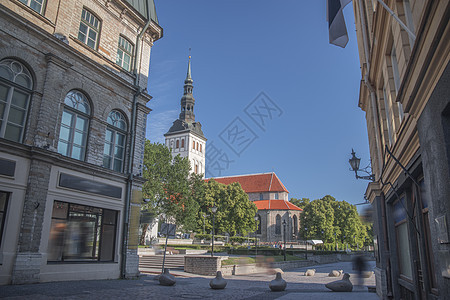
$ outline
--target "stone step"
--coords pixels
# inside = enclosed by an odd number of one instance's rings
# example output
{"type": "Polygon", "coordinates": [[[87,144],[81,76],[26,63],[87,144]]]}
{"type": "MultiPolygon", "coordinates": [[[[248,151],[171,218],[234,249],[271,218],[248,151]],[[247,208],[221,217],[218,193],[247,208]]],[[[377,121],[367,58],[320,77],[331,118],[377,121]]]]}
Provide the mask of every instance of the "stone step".
{"type": "MultiPolygon", "coordinates": [[[[162,268],[163,259],[164,259],[163,255],[146,255],[144,256],[140,256],[139,259],[139,267],[142,268],[162,268]]],[[[184,269],[184,256],[180,256],[166,255],[165,262],[165,266],[166,268],[177,269],[184,269]]]]}

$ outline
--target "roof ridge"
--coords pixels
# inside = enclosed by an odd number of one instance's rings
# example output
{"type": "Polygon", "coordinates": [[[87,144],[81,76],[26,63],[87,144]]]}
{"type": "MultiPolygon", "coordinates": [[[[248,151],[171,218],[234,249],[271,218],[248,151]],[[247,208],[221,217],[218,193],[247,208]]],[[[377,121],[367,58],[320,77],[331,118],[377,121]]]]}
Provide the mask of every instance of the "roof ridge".
{"type": "Polygon", "coordinates": [[[211,179],[211,178],[215,179],[216,178],[224,178],[241,177],[249,176],[262,175],[266,175],[271,174],[274,172],[269,172],[267,173],[259,173],[249,174],[235,175],[227,176],[215,177],[205,178],[207,179],[211,179]]]}

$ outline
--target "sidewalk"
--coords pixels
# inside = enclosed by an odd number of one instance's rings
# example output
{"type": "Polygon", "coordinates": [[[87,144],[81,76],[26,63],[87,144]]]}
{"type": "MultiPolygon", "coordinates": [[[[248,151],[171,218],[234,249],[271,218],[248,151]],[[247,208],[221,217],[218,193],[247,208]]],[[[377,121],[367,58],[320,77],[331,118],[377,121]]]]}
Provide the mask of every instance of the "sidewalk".
{"type": "MultiPolygon", "coordinates": [[[[316,275],[312,277],[304,276],[305,268],[288,271],[283,274],[283,278],[288,282],[285,292],[270,292],[269,283],[276,276],[265,274],[256,274],[241,276],[227,276],[228,286],[223,290],[212,290],[209,286],[210,276],[201,276],[178,271],[173,272],[176,276],[177,284],[171,287],[161,286],[158,281],[154,279],[156,275],[145,275],[135,280],[106,280],[59,282],[26,285],[6,286],[0,286],[0,298],[11,299],[122,299],[249,299],[259,300],[268,299],[280,299],[284,300],[295,299],[362,299],[367,300],[378,299],[377,294],[367,292],[367,288],[357,287],[350,293],[337,293],[329,291],[323,284],[336,280],[327,276],[330,271],[342,269],[352,275],[351,263],[346,262],[308,267],[316,269],[316,275]]],[[[374,275],[364,283],[368,285],[375,285],[374,275]]]]}

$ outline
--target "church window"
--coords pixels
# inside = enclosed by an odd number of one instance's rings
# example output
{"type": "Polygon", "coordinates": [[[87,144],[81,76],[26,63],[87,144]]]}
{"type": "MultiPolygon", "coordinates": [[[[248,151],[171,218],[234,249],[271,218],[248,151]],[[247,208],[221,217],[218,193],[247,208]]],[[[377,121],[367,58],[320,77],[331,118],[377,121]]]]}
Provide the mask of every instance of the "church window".
{"type": "Polygon", "coordinates": [[[197,141],[196,145],[196,149],[198,152],[199,148],[199,143],[197,141]]]}
{"type": "Polygon", "coordinates": [[[44,5],[44,0],[19,0],[19,1],[28,6],[35,11],[40,14],[42,14],[43,9],[44,5]]]}
{"type": "Polygon", "coordinates": [[[133,44],[123,37],[119,36],[117,55],[116,63],[122,67],[124,69],[128,71],[131,71],[131,66],[133,54],[133,44]]]}
{"type": "Polygon", "coordinates": [[[85,95],[78,91],[71,91],[66,96],[64,102],[65,105],[61,120],[60,133],[59,131],[58,153],[80,160],[84,160],[85,156],[86,148],[87,134],[89,125],[90,107],[89,103],[85,95]]]}
{"type": "Polygon", "coordinates": [[[107,120],[108,126],[106,130],[104,151],[103,162],[103,167],[108,168],[114,170],[118,172],[122,172],[123,168],[124,158],[125,154],[125,150],[126,134],[127,126],[125,118],[119,111],[113,110],[109,115],[107,120]]]}
{"type": "Polygon", "coordinates": [[[275,233],[276,234],[281,234],[281,216],[278,214],[276,217],[275,233]]]}
{"type": "Polygon", "coordinates": [[[78,35],[78,40],[79,40],[91,48],[96,50],[98,45],[98,39],[100,31],[100,27],[101,23],[97,17],[96,17],[90,12],[83,7],[81,18],[79,30],[78,35]]]}
{"type": "Polygon", "coordinates": [[[176,140],[176,147],[178,150],[179,146],[179,140],[176,140]]]}
{"type": "Polygon", "coordinates": [[[296,215],[294,215],[293,218],[293,231],[295,232],[293,232],[295,236],[298,234],[298,220],[296,215]]]}
{"type": "Polygon", "coordinates": [[[261,234],[261,216],[259,215],[257,215],[257,234],[261,234]]]}
{"type": "Polygon", "coordinates": [[[181,148],[184,148],[185,143],[183,138],[181,141],[181,148]]]}
{"type": "Polygon", "coordinates": [[[202,144],[200,144],[200,152],[202,152],[202,144]]]}
{"type": "Polygon", "coordinates": [[[22,64],[16,60],[8,59],[0,61],[0,138],[4,138],[16,142],[22,142],[25,129],[25,125],[27,118],[29,104],[33,86],[33,81],[29,70],[22,64]]]}
{"type": "Polygon", "coordinates": [[[193,150],[195,150],[195,141],[193,141],[193,150]]]}

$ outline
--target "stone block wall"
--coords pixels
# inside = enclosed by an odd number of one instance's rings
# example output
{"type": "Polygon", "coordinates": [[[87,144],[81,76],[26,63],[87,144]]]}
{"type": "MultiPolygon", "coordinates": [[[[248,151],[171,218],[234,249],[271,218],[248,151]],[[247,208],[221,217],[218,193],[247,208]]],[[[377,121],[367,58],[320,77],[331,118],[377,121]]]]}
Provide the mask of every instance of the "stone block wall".
{"type": "Polygon", "coordinates": [[[185,256],[185,262],[184,271],[190,273],[202,275],[212,276],[216,276],[217,271],[221,270],[221,263],[222,257],[218,256],[210,257],[212,256],[185,256]]]}

